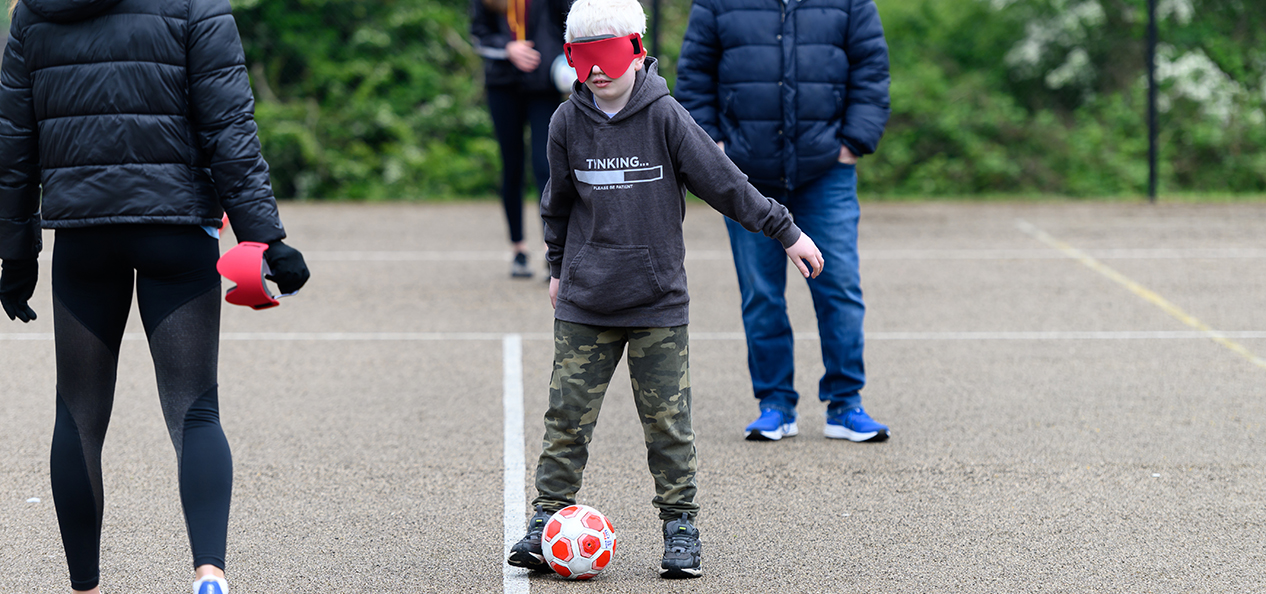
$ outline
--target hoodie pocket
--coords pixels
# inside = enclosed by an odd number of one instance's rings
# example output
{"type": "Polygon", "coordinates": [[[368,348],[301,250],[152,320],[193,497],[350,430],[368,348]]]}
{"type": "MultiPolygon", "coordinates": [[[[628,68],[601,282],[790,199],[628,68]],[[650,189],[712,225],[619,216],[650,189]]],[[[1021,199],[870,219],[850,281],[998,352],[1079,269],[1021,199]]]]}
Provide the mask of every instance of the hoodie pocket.
{"type": "Polygon", "coordinates": [[[559,297],[587,311],[608,314],[652,304],[664,294],[655,272],[648,246],[616,245],[588,242],[580,251],[569,266],[567,283],[563,286],[559,297]]]}

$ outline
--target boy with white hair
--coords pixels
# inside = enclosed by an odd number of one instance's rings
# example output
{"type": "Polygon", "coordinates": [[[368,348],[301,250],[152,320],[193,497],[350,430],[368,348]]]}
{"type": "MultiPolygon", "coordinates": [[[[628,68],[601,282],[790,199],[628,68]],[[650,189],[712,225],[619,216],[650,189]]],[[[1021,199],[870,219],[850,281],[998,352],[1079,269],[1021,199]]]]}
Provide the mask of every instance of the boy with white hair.
{"type": "Polygon", "coordinates": [[[665,550],[659,572],[663,578],[688,578],[701,576],[699,532],[692,523],[700,508],[695,499],[696,454],[691,419],[691,393],[688,364],[688,310],[682,226],[687,189],[745,228],[777,239],[806,278],[818,276],[824,263],[813,241],[794,224],[785,207],[761,195],[675,100],[642,45],[646,17],[638,0],[576,0],[567,18],[564,52],[579,77],[572,96],[552,115],[549,138],[550,179],[540,200],[550,272],[550,297],[555,309],[555,353],[543,447],[536,473],[537,496],[527,535],[512,548],[508,564],[550,572],[541,549],[541,533],[552,512],[575,503],[596,421],[610,380],[627,343],[634,397],[644,432],[656,494],[652,501],[664,523],[665,550]]]}

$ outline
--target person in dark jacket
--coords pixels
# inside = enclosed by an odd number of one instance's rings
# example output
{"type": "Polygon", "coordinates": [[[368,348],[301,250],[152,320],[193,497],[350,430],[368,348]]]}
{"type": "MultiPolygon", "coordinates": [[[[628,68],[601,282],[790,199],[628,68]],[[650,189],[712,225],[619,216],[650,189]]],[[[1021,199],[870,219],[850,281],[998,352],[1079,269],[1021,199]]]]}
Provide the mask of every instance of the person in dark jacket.
{"type": "Polygon", "coordinates": [[[692,578],[702,575],[699,533],[692,523],[698,512],[695,478],[696,468],[689,371],[689,311],[682,226],[687,189],[749,232],[760,231],[808,278],[822,272],[824,262],[812,239],[795,225],[785,207],[757,192],[672,97],[653,57],[647,57],[641,41],[646,15],[637,0],[577,0],[568,19],[566,40],[580,83],[551,119],[549,153],[551,176],[542,198],[551,301],[555,308],[554,361],[543,445],[536,472],[536,510],[526,536],[512,547],[509,564],[547,572],[541,546],[541,532],[550,514],[575,503],[604,394],[627,344],[629,370],[647,447],[647,460],[657,489],[653,502],[663,523],[664,552],[659,571],[662,578],[692,578]]]}
{"type": "Polygon", "coordinates": [[[42,227],[56,232],[51,266],[57,379],[56,414],[51,457],[52,492],[74,592],[98,592],[102,506],[101,452],[112,406],[118,355],[134,289],[154,363],[162,408],[177,456],[180,494],[192,551],[196,594],[227,594],[224,570],[232,471],[230,451],[219,421],[216,374],[220,312],[219,227],[226,210],[237,240],[268,244],[264,257],[282,293],[297,291],[309,277],[301,254],[287,245],[260,148],[242,47],[228,0],[10,0],[12,22],[0,76],[0,304],[10,318],[28,322],[37,317],[29,305],[37,280],[42,227]]]}
{"type": "Polygon", "coordinates": [[[551,76],[551,67],[562,52],[563,29],[569,0],[471,0],[471,31],[477,53],[484,57],[486,95],[502,159],[502,200],[514,254],[511,266],[511,277],[528,278],[532,276],[524,237],[523,196],[525,181],[524,127],[530,126],[532,166],[538,187],[543,188],[548,180],[549,170],[546,153],[549,119],[561,101],[561,94],[551,76]]]}
{"type": "MultiPolygon", "coordinates": [[[[888,427],[874,421],[860,405],[865,379],[863,359],[863,305],[857,254],[858,205],[856,190],[857,159],[875,151],[889,116],[888,49],[874,0],[694,0],[678,66],[676,97],[759,190],[787,205],[798,225],[815,239],[832,266],[809,287],[815,307],[825,371],[819,383],[819,398],[828,403],[825,436],[856,441],[883,441],[890,435],[888,427]]],[[[750,375],[762,414],[744,430],[749,440],[776,440],[797,434],[792,328],[786,311],[784,259],[776,242],[751,234],[727,220],[740,287],[750,375]]]]}

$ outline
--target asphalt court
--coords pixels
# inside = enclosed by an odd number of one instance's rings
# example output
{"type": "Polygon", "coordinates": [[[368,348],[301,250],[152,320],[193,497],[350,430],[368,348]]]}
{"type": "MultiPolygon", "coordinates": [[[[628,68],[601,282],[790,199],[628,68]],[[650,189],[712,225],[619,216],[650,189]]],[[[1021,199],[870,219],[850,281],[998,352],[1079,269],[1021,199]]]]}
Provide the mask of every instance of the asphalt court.
{"type": "MultiPolygon", "coordinates": [[[[315,276],[302,294],[265,313],[225,305],[220,362],[222,418],[234,452],[236,477],[228,553],[232,592],[733,592],[759,589],[793,592],[1169,592],[1256,591],[1263,580],[1266,418],[1266,312],[1259,306],[1266,292],[1266,204],[1173,205],[1095,204],[863,204],[860,235],[867,314],[867,411],[894,430],[887,444],[850,444],[821,438],[823,405],[814,397],[821,368],[811,304],[802,280],[789,278],[792,321],[799,333],[800,436],[777,443],[745,443],[739,430],[757,414],[747,378],[736,284],[721,216],[694,204],[685,220],[692,305],[691,344],[705,577],[687,582],[662,582],[655,571],[662,544],[625,366],[613,378],[579,499],[611,516],[621,542],[613,566],[597,580],[583,585],[504,568],[504,542],[520,537],[539,444],[552,351],[551,318],[544,281],[510,281],[501,214],[494,203],[471,204],[283,204],[291,244],[304,251],[315,276]]],[[[104,592],[184,592],[189,554],[175,486],[175,459],[161,419],[151,366],[135,312],[122,351],[114,415],[105,450],[106,520],[103,553],[104,592]]],[[[65,571],[46,474],[55,384],[47,251],[31,325],[0,324],[0,450],[7,453],[0,477],[0,593],[65,592],[65,571]]]]}

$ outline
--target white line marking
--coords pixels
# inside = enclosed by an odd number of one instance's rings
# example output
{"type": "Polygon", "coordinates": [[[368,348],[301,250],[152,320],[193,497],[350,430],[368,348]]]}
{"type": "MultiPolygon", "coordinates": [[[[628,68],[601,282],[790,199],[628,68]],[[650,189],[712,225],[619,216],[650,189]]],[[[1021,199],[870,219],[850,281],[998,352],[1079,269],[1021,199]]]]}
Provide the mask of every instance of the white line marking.
{"type": "MultiPolygon", "coordinates": [[[[861,250],[859,255],[862,260],[873,261],[905,260],[916,261],[961,260],[1054,260],[1066,257],[1043,249],[1018,249],[883,249],[861,250]]],[[[304,251],[305,260],[332,262],[443,262],[466,261],[509,261],[511,256],[506,251],[304,251]]],[[[1084,252],[1102,260],[1125,259],[1266,259],[1266,249],[1252,248],[1191,248],[1123,249],[1103,248],[1084,252]]],[[[687,250],[686,259],[690,261],[730,261],[732,257],[730,250],[687,250]]]]}
{"type": "MultiPolygon", "coordinates": [[[[503,251],[333,251],[304,251],[304,261],[344,262],[411,262],[504,261],[508,262],[512,256],[503,251]]],[[[688,250],[686,260],[722,260],[727,261],[733,259],[729,250],[688,250]]]]}
{"type": "MultiPolygon", "coordinates": [[[[1204,331],[987,331],[923,332],[867,332],[865,338],[869,341],[966,341],[1021,340],[1039,341],[1054,340],[1176,340],[1209,339],[1209,333],[1204,331]]],[[[485,341],[504,340],[506,335],[501,333],[458,332],[311,332],[259,333],[237,332],[221,334],[222,341],[368,342],[392,341],[411,342],[467,341],[485,341]]],[[[691,339],[709,341],[745,340],[744,332],[698,332],[691,334],[691,339]]],[[[0,341],[53,341],[53,333],[0,333],[0,341]]],[[[1227,338],[1250,339],[1266,339],[1266,331],[1220,331],[1217,335],[1227,338]]],[[[553,341],[553,334],[544,332],[533,333],[516,333],[520,340],[553,341]]],[[[820,339],[815,332],[795,333],[795,340],[814,341],[820,339]]],[[[140,341],[145,339],[144,333],[130,332],[124,335],[124,341],[140,341]]]]}
{"type": "Polygon", "coordinates": [[[503,251],[380,251],[305,251],[304,256],[305,260],[320,261],[350,261],[355,262],[366,261],[375,262],[426,261],[507,261],[511,260],[511,255],[503,251]]]}
{"type": "Polygon", "coordinates": [[[1214,329],[1164,298],[1160,295],[1082,251],[1054,237],[1032,224],[1022,219],[1016,219],[1016,225],[1021,231],[1120,285],[1132,293],[1155,306],[1184,324],[1198,331],[1205,337],[1214,341],[1246,359],[1258,367],[1266,368],[1266,360],[1250,351],[1242,345],[1230,339],[1228,333],[1214,329]]]}
{"type": "MultiPolygon", "coordinates": [[[[1041,249],[970,249],[912,250],[861,250],[858,255],[864,260],[1043,260],[1062,259],[1066,256],[1041,249]]],[[[1266,258],[1266,249],[1247,248],[1137,249],[1104,249],[1083,251],[1101,260],[1126,259],[1256,259],[1266,258]]]]}
{"type": "Polygon", "coordinates": [[[504,561],[524,529],[526,500],[524,489],[525,475],[523,414],[524,416],[522,357],[522,337],[516,334],[503,335],[503,405],[504,423],[503,474],[504,512],[503,516],[504,544],[501,562],[503,569],[503,591],[508,594],[527,594],[530,590],[530,583],[527,578],[528,570],[511,566],[504,561]]]}
{"type": "MultiPolygon", "coordinates": [[[[865,334],[866,340],[965,340],[1129,340],[1141,340],[1208,339],[1208,333],[1196,331],[1015,331],[1011,332],[878,332],[865,334]]],[[[1239,338],[1253,338],[1266,339],[1266,331],[1241,331],[1239,332],[1222,332],[1223,336],[1239,338]]],[[[803,339],[799,334],[796,339],[803,339]]]]}

